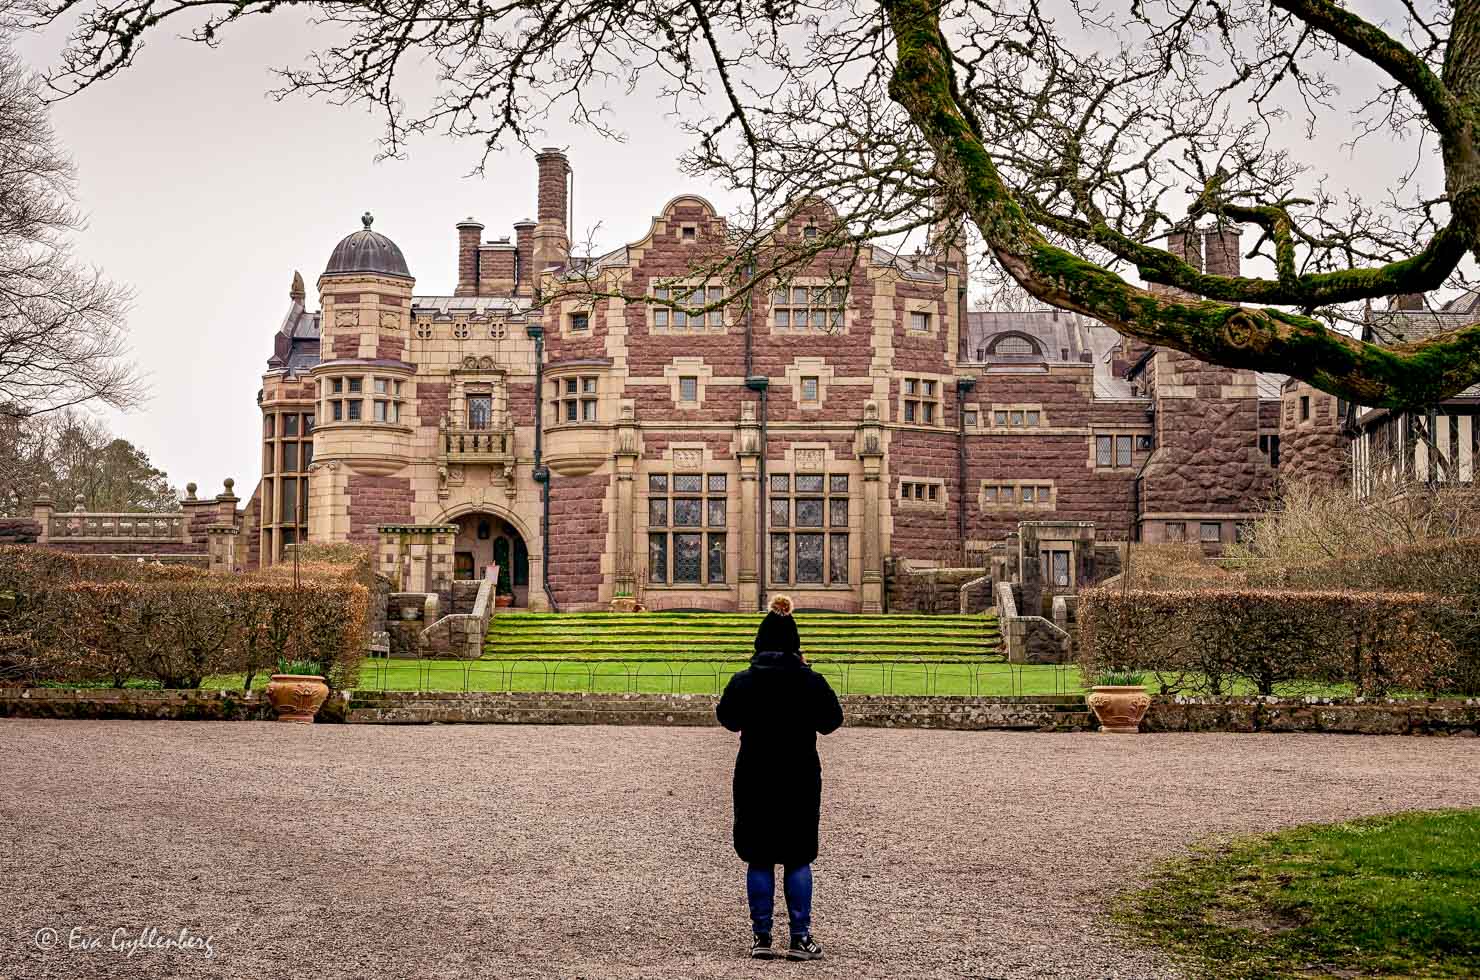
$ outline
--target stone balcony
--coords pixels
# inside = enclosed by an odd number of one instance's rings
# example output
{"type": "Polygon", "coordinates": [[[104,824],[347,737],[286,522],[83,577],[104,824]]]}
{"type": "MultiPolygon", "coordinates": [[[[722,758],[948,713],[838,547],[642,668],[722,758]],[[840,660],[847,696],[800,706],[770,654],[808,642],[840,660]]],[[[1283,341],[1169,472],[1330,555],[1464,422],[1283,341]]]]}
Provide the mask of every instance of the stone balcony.
{"type": "Polygon", "coordinates": [[[514,430],[511,418],[505,413],[490,419],[485,426],[460,426],[444,423],[439,429],[439,462],[443,465],[466,465],[473,464],[511,466],[515,459],[514,430]]]}

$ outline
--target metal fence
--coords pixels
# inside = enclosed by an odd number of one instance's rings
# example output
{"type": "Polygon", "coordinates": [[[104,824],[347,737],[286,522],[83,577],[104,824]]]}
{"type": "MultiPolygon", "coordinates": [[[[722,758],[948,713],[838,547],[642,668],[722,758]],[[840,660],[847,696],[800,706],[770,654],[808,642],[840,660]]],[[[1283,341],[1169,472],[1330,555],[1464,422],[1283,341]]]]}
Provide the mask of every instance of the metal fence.
{"type": "MultiPolygon", "coordinates": [[[[359,689],[380,691],[677,693],[720,694],[732,675],[746,666],[745,660],[624,661],[596,659],[504,659],[461,661],[376,659],[364,665],[359,689]]],[[[828,680],[839,694],[941,696],[1076,695],[1084,690],[1079,669],[1073,665],[1020,665],[1001,662],[856,660],[815,662],[811,667],[828,680]]]]}

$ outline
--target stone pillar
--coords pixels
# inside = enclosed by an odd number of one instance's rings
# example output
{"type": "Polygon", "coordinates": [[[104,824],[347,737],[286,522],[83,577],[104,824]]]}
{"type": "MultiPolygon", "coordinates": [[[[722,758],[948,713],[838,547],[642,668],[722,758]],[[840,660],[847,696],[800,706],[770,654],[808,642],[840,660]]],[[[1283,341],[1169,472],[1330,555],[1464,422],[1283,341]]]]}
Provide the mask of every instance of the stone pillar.
{"type": "Polygon", "coordinates": [[[223,574],[231,574],[238,570],[237,544],[240,532],[234,524],[224,524],[218,523],[207,526],[209,567],[210,573],[223,574]]]}
{"type": "Polygon", "coordinates": [[[756,411],[758,402],[746,401],[741,404],[736,456],[739,464],[739,485],[740,517],[737,609],[746,612],[755,610],[759,607],[760,589],[760,571],[757,567],[757,549],[758,515],[757,510],[760,446],[760,429],[756,411]]]}
{"type": "Polygon", "coordinates": [[[634,485],[636,465],[639,453],[638,435],[633,406],[624,403],[621,410],[614,455],[614,472],[616,483],[616,502],[614,580],[614,594],[636,597],[636,586],[634,544],[635,490],[634,485]]]}
{"type": "Polygon", "coordinates": [[[50,540],[51,522],[54,511],[54,506],[49,486],[42,485],[33,501],[32,517],[40,526],[40,531],[37,540],[37,544],[45,544],[50,540]]]}
{"type": "Polygon", "coordinates": [[[856,450],[863,466],[863,482],[864,514],[861,529],[863,545],[861,612],[866,613],[882,613],[884,582],[882,558],[883,553],[882,534],[883,517],[882,504],[882,463],[884,451],[882,431],[877,403],[870,401],[865,404],[864,419],[858,427],[856,450]]]}
{"type": "Polygon", "coordinates": [[[1043,574],[1039,553],[1039,537],[1037,527],[1031,522],[1021,522],[1019,526],[1019,561],[1018,574],[1021,587],[1018,614],[1026,616],[1043,616],[1043,574]]]}

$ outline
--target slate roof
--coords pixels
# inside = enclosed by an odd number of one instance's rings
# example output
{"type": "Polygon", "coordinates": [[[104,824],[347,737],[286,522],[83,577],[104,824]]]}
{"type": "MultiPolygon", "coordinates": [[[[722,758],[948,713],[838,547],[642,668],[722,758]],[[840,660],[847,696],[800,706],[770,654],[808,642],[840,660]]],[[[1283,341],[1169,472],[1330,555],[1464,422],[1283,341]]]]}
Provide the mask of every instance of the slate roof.
{"type": "Polygon", "coordinates": [[[403,254],[398,246],[386,236],[371,230],[372,216],[367,212],[362,217],[363,229],[347,236],[338,243],[332,253],[324,270],[324,274],[370,273],[405,278],[412,278],[403,254]]]}

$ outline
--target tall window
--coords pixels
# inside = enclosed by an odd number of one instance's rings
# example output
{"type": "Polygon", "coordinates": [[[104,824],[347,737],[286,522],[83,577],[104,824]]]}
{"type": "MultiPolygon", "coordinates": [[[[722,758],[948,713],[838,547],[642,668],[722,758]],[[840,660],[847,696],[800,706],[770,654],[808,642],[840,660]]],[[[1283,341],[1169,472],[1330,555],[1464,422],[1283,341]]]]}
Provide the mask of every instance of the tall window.
{"type": "Polygon", "coordinates": [[[813,287],[795,286],[790,288],[773,290],[771,299],[772,305],[773,325],[778,328],[832,330],[840,329],[843,324],[843,307],[845,291],[842,287],[813,287]]]}
{"type": "Polygon", "coordinates": [[[556,424],[598,421],[598,379],[594,376],[558,378],[552,381],[552,397],[556,424]]]}
{"type": "Polygon", "coordinates": [[[939,400],[939,386],[937,380],[906,377],[901,380],[902,404],[902,420],[907,423],[934,425],[940,417],[939,400]]]}
{"type": "Polygon", "coordinates": [[[315,424],[315,412],[270,412],[264,416],[264,474],[262,483],[260,523],[261,529],[261,560],[268,565],[281,557],[283,547],[307,540],[308,470],[314,460],[313,435],[315,424]]]}
{"type": "Polygon", "coordinates": [[[650,474],[648,487],[649,569],[649,584],[701,585],[726,583],[727,475],[720,473],[702,474],[650,474]]]}
{"type": "Polygon", "coordinates": [[[1259,449],[1269,460],[1271,466],[1278,467],[1280,462],[1280,436],[1276,434],[1263,434],[1258,437],[1259,449]]]}
{"type": "Polygon", "coordinates": [[[849,535],[849,477],[844,474],[773,474],[769,477],[770,581],[774,584],[844,584],[848,583],[849,535]]]}
{"type": "Polygon", "coordinates": [[[721,302],[726,292],[722,286],[681,286],[672,288],[658,287],[653,288],[653,298],[680,304],[678,308],[657,304],[650,304],[650,322],[656,330],[700,330],[706,327],[721,328],[725,327],[724,308],[720,307],[702,313],[702,307],[721,302]]]}

